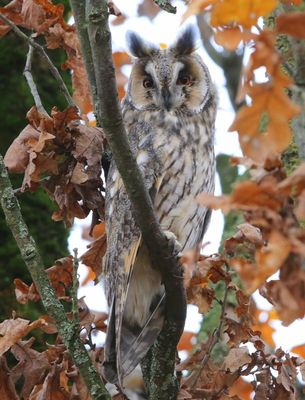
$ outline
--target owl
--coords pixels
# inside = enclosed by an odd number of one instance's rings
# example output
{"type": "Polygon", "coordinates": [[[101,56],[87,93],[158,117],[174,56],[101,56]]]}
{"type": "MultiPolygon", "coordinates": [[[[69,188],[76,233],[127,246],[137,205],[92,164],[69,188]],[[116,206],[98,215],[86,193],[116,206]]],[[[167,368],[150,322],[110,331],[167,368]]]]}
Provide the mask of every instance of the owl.
{"type": "MultiPolygon", "coordinates": [[[[130,145],[143,176],[145,185],[151,197],[157,219],[168,236],[174,238],[175,242],[181,250],[195,248],[202,240],[210,219],[210,212],[196,203],[196,196],[202,192],[212,193],[214,189],[215,161],[213,146],[216,109],[216,93],[208,70],[201,58],[195,51],[195,36],[193,28],[189,26],[171,47],[163,49],[145,42],[136,33],[128,33],[129,51],[134,58],[127,93],[122,103],[123,118],[130,145]]],[[[103,267],[105,292],[109,307],[109,321],[105,347],[105,359],[103,373],[107,380],[123,387],[123,378],[136,367],[158,336],[164,321],[164,306],[166,298],[160,272],[153,268],[147,249],[133,215],[133,209],[114,161],[111,162],[106,187],[106,218],[107,250],[103,267]]]]}

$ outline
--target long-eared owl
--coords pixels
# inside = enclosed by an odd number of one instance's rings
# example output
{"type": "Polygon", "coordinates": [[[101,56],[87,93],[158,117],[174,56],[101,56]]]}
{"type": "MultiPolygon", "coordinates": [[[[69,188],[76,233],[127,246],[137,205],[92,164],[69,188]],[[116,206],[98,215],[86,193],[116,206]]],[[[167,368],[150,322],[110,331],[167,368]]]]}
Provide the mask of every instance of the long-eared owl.
{"type": "MultiPolygon", "coordinates": [[[[197,204],[196,197],[201,192],[214,192],[215,161],[213,148],[216,107],[216,93],[207,68],[200,56],[196,54],[193,28],[188,28],[180,36],[174,45],[164,50],[143,41],[136,33],[129,33],[129,48],[134,60],[127,92],[122,104],[123,117],[130,144],[143,175],[146,187],[151,196],[157,218],[163,230],[171,234],[180,244],[181,250],[194,248],[201,242],[210,218],[210,212],[197,204]]],[[[109,381],[122,385],[122,378],[133,370],[143,357],[155,340],[162,327],[165,296],[160,274],[157,270],[152,268],[147,249],[133,215],[132,206],[126,193],[121,177],[113,160],[108,175],[106,190],[106,230],[108,247],[104,262],[105,292],[110,309],[108,330],[105,347],[104,374],[109,381]]]]}

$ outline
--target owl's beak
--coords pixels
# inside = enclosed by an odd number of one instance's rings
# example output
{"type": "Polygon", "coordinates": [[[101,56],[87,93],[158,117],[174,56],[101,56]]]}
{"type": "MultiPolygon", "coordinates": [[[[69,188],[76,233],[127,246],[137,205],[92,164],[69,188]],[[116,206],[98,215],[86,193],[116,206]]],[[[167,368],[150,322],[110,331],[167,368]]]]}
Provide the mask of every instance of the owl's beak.
{"type": "Polygon", "coordinates": [[[161,94],[162,96],[165,109],[168,111],[171,109],[172,103],[171,98],[171,94],[167,86],[163,86],[161,90],[161,94]]]}

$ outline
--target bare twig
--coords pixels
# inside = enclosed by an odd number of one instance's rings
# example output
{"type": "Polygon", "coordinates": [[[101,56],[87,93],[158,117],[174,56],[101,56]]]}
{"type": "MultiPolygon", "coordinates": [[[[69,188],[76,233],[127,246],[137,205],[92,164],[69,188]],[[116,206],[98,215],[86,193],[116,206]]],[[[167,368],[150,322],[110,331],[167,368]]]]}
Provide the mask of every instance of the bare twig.
{"type": "Polygon", "coordinates": [[[2,14],[0,14],[0,19],[10,26],[15,33],[24,40],[34,47],[39,53],[46,61],[48,65],[50,71],[58,83],[61,90],[67,101],[70,106],[76,106],[62,78],[57,69],[42,46],[34,41],[31,37],[29,37],[22,32],[12,21],[2,14]]]}
{"type": "Polygon", "coordinates": [[[31,66],[32,68],[32,61],[34,50],[33,46],[30,43],[29,48],[29,50],[27,56],[25,68],[23,73],[26,79],[29,86],[37,108],[40,113],[47,115],[47,113],[45,109],[42,104],[41,99],[38,92],[37,87],[33,78],[32,71],[31,66]]]}
{"type": "Polygon", "coordinates": [[[97,400],[111,400],[98,373],[92,364],[91,360],[79,336],[79,331],[75,329],[75,324],[67,319],[66,313],[64,307],[58,299],[45,271],[36,243],[29,233],[28,228],[23,219],[18,201],[14,195],[13,189],[1,154],[0,155],[0,199],[8,227],[9,227],[16,241],[24,261],[40,294],[42,301],[47,313],[54,319],[59,333],[64,344],[68,350],[75,364],[83,378],[91,395],[92,399],[97,400]]]}
{"type": "Polygon", "coordinates": [[[175,14],[177,10],[176,7],[172,6],[170,1],[168,0],[154,0],[155,3],[162,9],[170,13],[171,13],[175,14]]]}
{"type": "Polygon", "coordinates": [[[72,299],[72,318],[76,326],[77,324],[78,326],[78,300],[77,295],[79,286],[78,275],[79,260],[78,255],[78,250],[79,249],[75,248],[73,250],[74,254],[73,263],[73,270],[72,291],[71,295],[72,299]]]}

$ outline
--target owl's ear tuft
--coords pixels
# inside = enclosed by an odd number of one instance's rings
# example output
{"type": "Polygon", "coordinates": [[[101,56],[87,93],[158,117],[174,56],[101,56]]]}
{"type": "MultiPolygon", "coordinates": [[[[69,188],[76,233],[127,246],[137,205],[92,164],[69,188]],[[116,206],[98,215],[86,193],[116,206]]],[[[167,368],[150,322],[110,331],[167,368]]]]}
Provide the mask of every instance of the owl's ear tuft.
{"type": "Polygon", "coordinates": [[[179,37],[175,44],[171,47],[171,50],[178,55],[188,55],[195,51],[196,49],[196,44],[195,46],[196,39],[196,35],[195,30],[193,26],[188,26],[182,33],[179,37]]]}
{"type": "Polygon", "coordinates": [[[127,42],[130,53],[135,57],[139,58],[143,58],[152,56],[157,50],[157,48],[152,44],[145,42],[139,35],[134,32],[128,31],[126,35],[127,42]]]}

